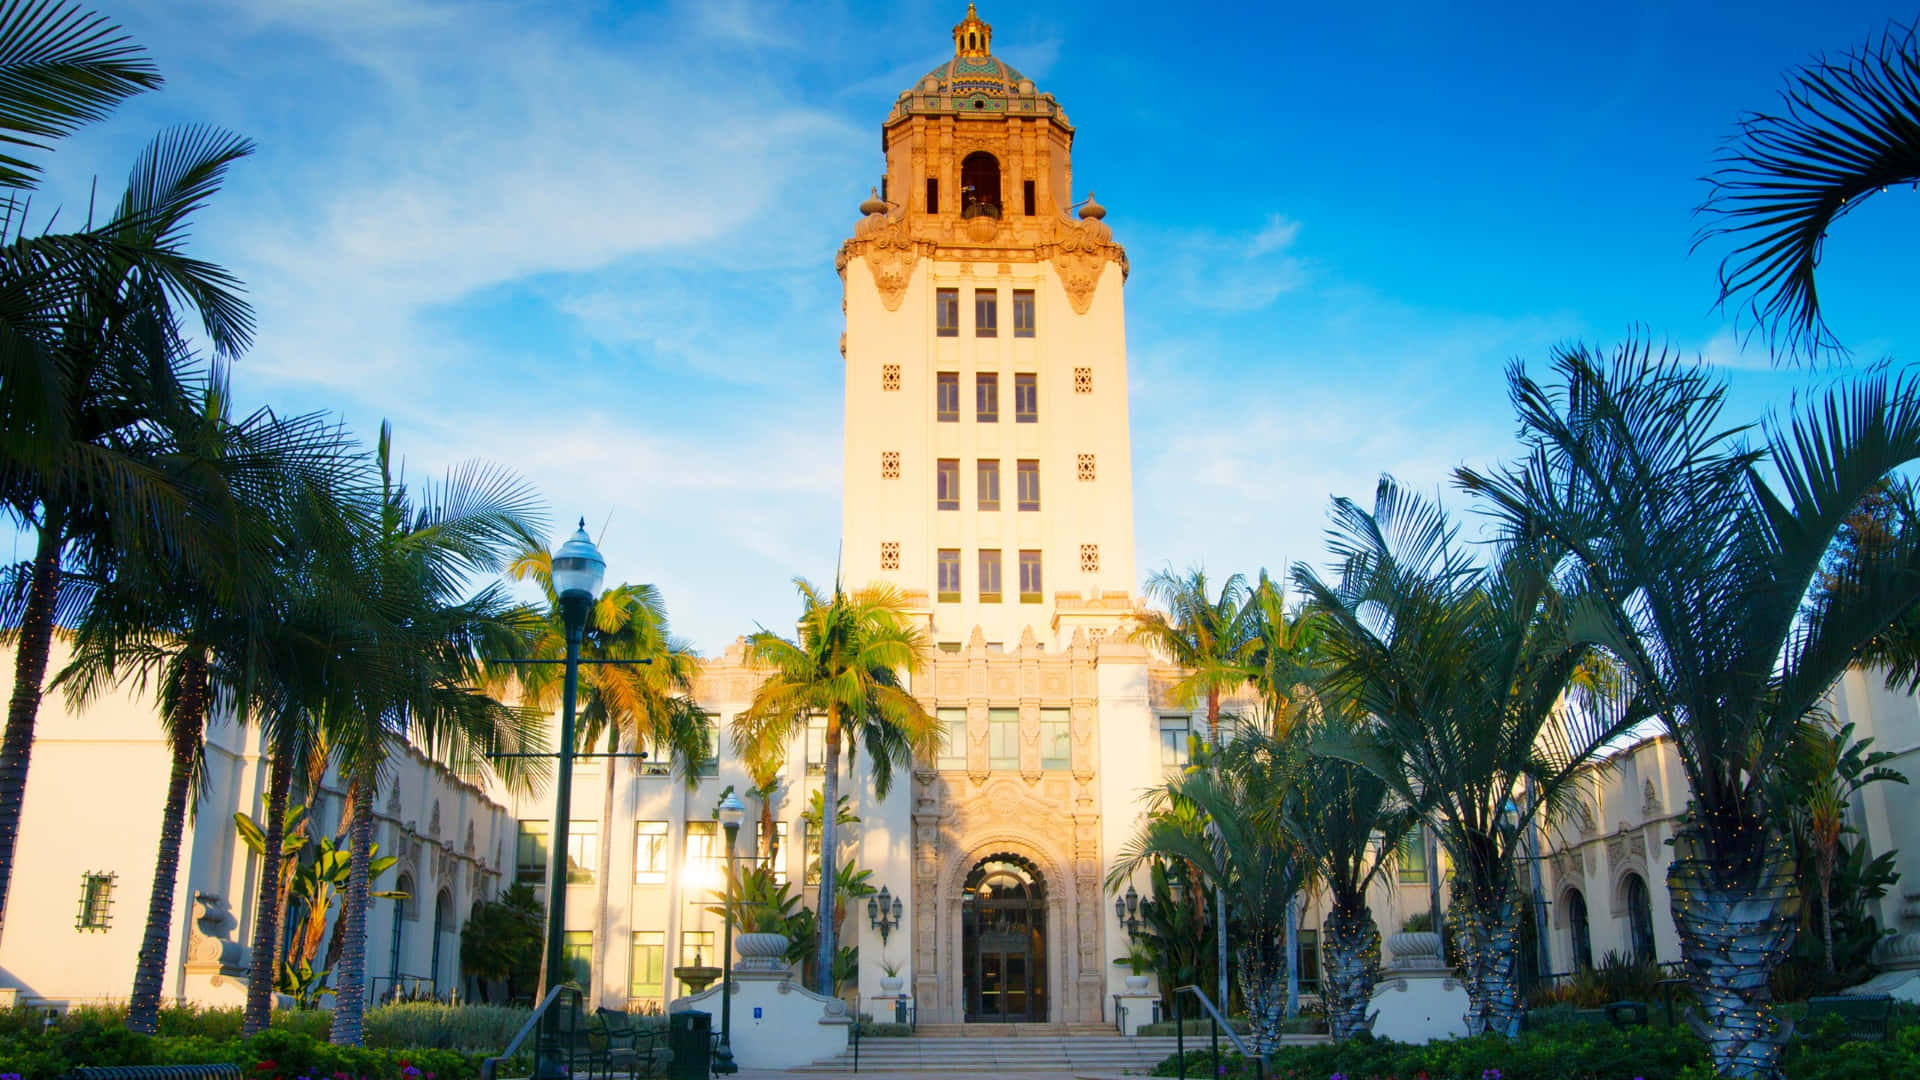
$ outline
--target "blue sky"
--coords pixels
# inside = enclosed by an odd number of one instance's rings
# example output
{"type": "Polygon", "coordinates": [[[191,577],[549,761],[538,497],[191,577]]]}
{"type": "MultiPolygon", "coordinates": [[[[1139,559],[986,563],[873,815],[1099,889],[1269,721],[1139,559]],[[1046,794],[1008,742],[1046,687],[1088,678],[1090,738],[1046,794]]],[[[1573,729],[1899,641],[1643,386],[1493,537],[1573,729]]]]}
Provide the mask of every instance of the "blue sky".
{"type": "MultiPolygon", "coordinates": [[[[214,122],[260,142],[196,232],[200,253],[242,273],[260,311],[259,345],[235,370],[242,396],[287,410],[333,409],[369,439],[384,416],[414,473],[478,455],[518,468],[549,496],[557,518],[603,524],[611,578],[659,583],[679,630],[710,654],[755,625],[787,626],[796,609],[788,578],[832,576],[840,520],[841,320],[832,258],[882,167],[877,128],[895,94],[948,55],[964,3],[521,3],[426,0],[100,0],[153,54],[170,82],[62,147],[38,205],[82,206],[91,175],[111,191],[146,138],[166,123],[214,122]]],[[[1636,324],[1725,369],[1744,415],[1783,405],[1814,376],[1773,370],[1714,306],[1718,249],[1688,255],[1705,172],[1741,110],[1772,107],[1786,71],[1821,50],[1839,51],[1913,11],[1856,3],[1167,6],[987,1],[997,52],[1059,98],[1076,127],[1075,182],[1097,193],[1133,265],[1127,292],[1139,568],[1204,564],[1214,573],[1320,559],[1327,497],[1368,495],[1381,470],[1433,489],[1459,464],[1493,462],[1513,446],[1501,370],[1574,338],[1612,344],[1636,324]]],[[[1911,298],[1920,195],[1871,200],[1831,233],[1820,285],[1832,325],[1861,362],[1920,354],[1920,317],[1911,298]]]]}

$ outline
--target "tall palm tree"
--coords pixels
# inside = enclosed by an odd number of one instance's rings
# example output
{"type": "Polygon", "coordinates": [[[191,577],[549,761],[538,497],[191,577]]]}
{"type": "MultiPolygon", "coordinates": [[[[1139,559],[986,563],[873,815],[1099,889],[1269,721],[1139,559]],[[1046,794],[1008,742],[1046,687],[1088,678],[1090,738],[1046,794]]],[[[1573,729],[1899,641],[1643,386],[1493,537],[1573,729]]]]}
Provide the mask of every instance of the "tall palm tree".
{"type": "Polygon", "coordinates": [[[1345,709],[1332,709],[1299,731],[1299,737],[1277,742],[1268,753],[1289,759],[1285,797],[1257,811],[1287,838],[1307,874],[1324,885],[1331,905],[1325,920],[1323,991],[1331,1035],[1338,1041],[1371,1028],[1368,1010],[1378,977],[1380,934],[1367,901],[1368,890],[1390,869],[1394,854],[1419,817],[1379,775],[1349,760],[1310,749],[1315,738],[1349,744],[1367,721],[1345,709]]]}
{"type": "Polygon", "coordinates": [[[222,537],[209,531],[155,460],[169,449],[159,417],[192,410],[187,373],[194,361],[179,324],[181,306],[194,309],[217,354],[231,357],[246,346],[252,323],[230,274],[184,254],[188,219],[217,189],[229,166],[253,148],[245,139],[211,129],[186,128],[165,132],[144,149],[112,217],[83,244],[71,245],[71,271],[47,280],[45,244],[0,252],[0,504],[10,517],[37,532],[33,560],[14,570],[23,604],[7,621],[16,650],[14,690],[0,747],[0,917],[4,913],[42,689],[57,611],[69,577],[91,585],[109,576],[120,552],[143,545],[167,551],[184,565],[217,560],[222,537]]]}
{"type": "Polygon", "coordinates": [[[160,720],[172,757],[144,938],[138,957],[126,1024],[133,1032],[155,1032],[172,923],[180,846],[191,797],[203,784],[204,729],[210,703],[217,697],[233,700],[243,693],[247,645],[258,633],[275,583],[271,559],[259,557],[288,519],[283,499],[299,486],[337,487],[354,458],[343,432],[316,415],[283,419],[264,409],[237,421],[231,415],[227,382],[216,373],[202,389],[200,410],[168,424],[171,449],[156,462],[200,514],[233,539],[209,560],[188,569],[162,551],[136,549],[120,560],[111,579],[100,586],[74,633],[72,660],[56,679],[76,708],[116,685],[155,686],[160,720]]]}
{"type": "MultiPolygon", "coordinates": [[[[623,584],[604,590],[590,609],[581,648],[582,658],[600,660],[636,659],[635,665],[600,663],[581,667],[579,688],[583,693],[577,741],[589,749],[604,736],[607,754],[617,754],[623,746],[669,753],[677,773],[690,791],[698,788],[700,765],[713,752],[706,718],[693,699],[699,661],[690,644],[671,635],[664,600],[655,586],[623,584]]],[[[591,1006],[602,1005],[605,964],[612,947],[607,922],[618,757],[605,759],[601,837],[596,860],[596,899],[589,993],[591,1006]]],[[[559,599],[551,583],[551,554],[543,544],[522,549],[507,569],[512,579],[537,581],[546,596],[533,653],[547,659],[565,655],[565,627],[559,599]]],[[[537,665],[514,673],[528,703],[551,715],[562,689],[558,665],[537,665]]]]}
{"type": "MultiPolygon", "coordinates": [[[[1251,603],[1244,575],[1234,574],[1224,582],[1217,597],[1211,594],[1205,572],[1197,567],[1182,575],[1164,569],[1149,577],[1145,590],[1149,600],[1165,607],[1142,615],[1128,635],[1180,666],[1183,673],[1171,689],[1174,699],[1189,707],[1201,702],[1205,703],[1210,743],[1216,757],[1223,744],[1219,715],[1222,696],[1239,690],[1261,675],[1255,652],[1260,644],[1256,620],[1260,609],[1251,603]]],[[[1216,989],[1224,1009],[1228,990],[1226,889],[1222,886],[1215,889],[1216,913],[1222,930],[1216,939],[1218,983],[1216,989]]]]}
{"type": "Polygon", "coordinates": [[[1466,958],[1470,1033],[1518,1034],[1522,1012],[1516,972],[1521,912],[1514,869],[1522,839],[1535,816],[1562,807],[1572,777],[1628,726],[1629,712],[1601,698],[1562,701],[1572,675],[1589,651],[1565,633],[1572,604],[1554,589],[1546,559],[1520,542],[1495,550],[1493,566],[1479,566],[1442,510],[1382,477],[1371,512],[1344,498],[1334,500],[1331,545],[1341,576],[1330,586],[1308,567],[1296,567],[1295,579],[1329,618],[1325,642],[1332,668],[1327,684],[1373,718],[1367,726],[1320,732],[1319,750],[1355,761],[1386,783],[1396,798],[1429,818],[1456,869],[1450,913],[1466,958]],[[1530,780],[1538,798],[1520,796],[1530,780]]]}
{"type": "Polygon", "coordinates": [[[1284,929],[1292,913],[1292,900],[1302,885],[1303,867],[1281,833],[1262,821],[1258,809],[1276,806],[1287,794],[1292,763],[1268,741],[1250,736],[1220,749],[1215,767],[1186,769],[1152,794],[1149,813],[1135,837],[1122,849],[1107,877],[1107,888],[1117,889],[1142,867],[1157,861],[1179,861],[1195,869],[1203,882],[1225,897],[1240,923],[1238,972],[1241,990],[1253,1028],[1255,1051],[1264,1052],[1279,1045],[1284,1005],[1286,951],[1284,929]]]}
{"type": "Polygon", "coordinates": [[[1630,341],[1603,360],[1577,344],[1554,352],[1552,384],[1539,383],[1517,364],[1508,375],[1527,455],[1501,472],[1460,471],[1459,482],[1484,496],[1509,532],[1549,540],[1597,605],[1579,631],[1610,653],[1673,742],[1693,800],[1676,837],[1668,881],[1688,977],[1706,1015],[1699,1028],[1722,1075],[1774,1077],[1792,1025],[1775,1022],[1767,978],[1791,948],[1796,887],[1782,826],[1765,813],[1764,787],[1793,743],[1799,725],[1873,639],[1920,604],[1920,530],[1909,529],[1838,564],[1840,579],[1809,604],[1845,520],[1871,488],[1920,457],[1920,397],[1911,378],[1873,374],[1812,393],[1792,412],[1752,429],[1723,421],[1725,385],[1666,350],[1630,341]]]}
{"type": "Polygon", "coordinates": [[[1752,318],[1771,335],[1777,353],[1839,351],[1842,347],[1823,319],[1814,278],[1829,227],[1875,193],[1920,181],[1920,24],[1893,25],[1863,48],[1846,52],[1838,62],[1820,58],[1790,74],[1781,112],[1747,114],[1720,154],[1709,197],[1698,211],[1708,222],[1696,236],[1695,247],[1727,236],[1735,245],[1720,263],[1721,303],[1743,295],[1752,318]]]}
{"type": "Polygon", "coordinates": [[[352,797],[349,868],[339,931],[343,941],[331,1038],[336,1045],[359,1045],[365,999],[366,914],[370,899],[375,793],[396,747],[410,742],[465,776],[499,771],[510,783],[525,776],[515,756],[489,760],[490,752],[518,752],[539,742],[540,713],[507,705],[484,689],[486,654],[528,631],[499,577],[470,594],[467,583],[476,575],[498,574],[529,543],[540,523],[539,498],[523,480],[503,469],[477,462],[457,467],[439,484],[408,485],[393,472],[390,429],[383,424],[376,458],[380,481],[378,513],[352,546],[347,568],[357,603],[347,633],[339,640],[319,714],[320,725],[336,748],[352,797]]]}
{"type": "MultiPolygon", "coordinates": [[[[794,639],[761,629],[747,639],[749,661],[768,672],[747,709],[732,724],[736,752],[748,759],[805,732],[810,716],[826,717],[822,805],[838,806],[840,764],[844,747],[850,768],[859,747],[867,751],[877,796],[886,797],[895,769],[910,769],[916,753],[930,760],[942,734],[940,723],[903,683],[924,666],[930,648],[925,631],[911,623],[903,593],[881,582],[847,593],[837,581],[830,595],[803,579],[795,580],[803,606],[794,639]]],[[[819,993],[832,996],[835,949],[836,815],[824,815],[820,831],[822,864],[815,910],[819,913],[816,978],[819,993]]]]}

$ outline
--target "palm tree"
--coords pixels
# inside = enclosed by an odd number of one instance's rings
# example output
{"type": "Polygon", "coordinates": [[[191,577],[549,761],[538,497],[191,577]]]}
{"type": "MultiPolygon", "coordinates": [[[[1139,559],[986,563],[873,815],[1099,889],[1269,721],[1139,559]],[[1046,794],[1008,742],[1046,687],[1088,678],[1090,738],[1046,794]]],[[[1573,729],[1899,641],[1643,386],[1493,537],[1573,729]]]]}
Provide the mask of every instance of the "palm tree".
{"type": "MultiPolygon", "coordinates": [[[[608,755],[618,754],[622,745],[651,747],[654,754],[667,750],[688,790],[697,789],[701,765],[712,753],[706,716],[692,700],[699,659],[687,642],[671,636],[664,601],[654,585],[622,585],[604,590],[590,609],[580,655],[595,660],[636,659],[635,665],[599,663],[580,668],[580,688],[584,693],[578,728],[578,743],[589,748],[605,736],[608,755]]],[[[589,994],[592,1007],[601,1006],[605,964],[611,945],[606,923],[610,885],[617,757],[605,758],[601,841],[596,859],[596,902],[589,994]]],[[[551,554],[543,544],[522,549],[508,568],[509,577],[538,582],[546,598],[533,653],[547,659],[565,655],[565,629],[560,603],[551,583],[551,554]]],[[[528,702],[551,715],[562,687],[558,665],[538,665],[514,675],[528,702]]]]}
{"type": "Polygon", "coordinates": [[[489,752],[518,752],[539,742],[540,713],[506,705],[483,688],[485,655],[528,631],[499,578],[468,595],[467,582],[475,575],[496,574],[530,542],[540,521],[539,498],[522,480],[505,470],[476,462],[454,469],[441,484],[408,485],[393,474],[390,428],[383,424],[377,454],[380,483],[378,514],[350,548],[349,579],[358,602],[334,656],[318,719],[337,751],[352,799],[348,876],[339,931],[343,941],[330,1041],[340,1045],[359,1045],[365,999],[365,954],[376,790],[395,746],[410,742],[467,777],[497,770],[511,783],[526,777],[514,756],[488,760],[489,752]]]}
{"type": "Polygon", "coordinates": [[[1594,595],[1598,607],[1581,631],[1611,654],[1673,741],[1693,799],[1677,835],[1668,880],[1684,961],[1706,1022],[1698,1025],[1723,1076],[1774,1076],[1791,1027],[1773,1017],[1767,977],[1791,948],[1796,887],[1782,826],[1765,814],[1765,787],[1793,744],[1800,725],[1871,641],[1920,604],[1920,530],[1909,529],[1844,561],[1828,559],[1846,519],[1872,488],[1920,456],[1920,399],[1911,380],[1876,374],[1831,386],[1754,431],[1722,421],[1725,387],[1669,351],[1630,341],[1605,360],[1576,345],[1554,352],[1555,384],[1542,386],[1517,365],[1508,375],[1528,454],[1499,473],[1459,472],[1460,483],[1486,497],[1509,532],[1546,538],[1564,554],[1565,570],[1594,595]],[[1840,578],[1807,604],[1830,562],[1840,578]]]}
{"type": "Polygon", "coordinates": [[[1177,861],[1188,865],[1232,907],[1240,921],[1238,972],[1242,995],[1253,1025],[1254,1049],[1260,1053],[1279,1046],[1284,1009],[1285,927],[1292,915],[1292,900],[1302,884],[1302,867],[1281,834],[1261,821],[1258,808],[1271,808],[1285,798],[1290,781],[1290,762],[1266,740],[1249,736],[1221,749],[1213,767],[1186,769],[1152,794],[1149,814],[1137,835],[1122,849],[1106,881],[1107,889],[1118,889],[1139,869],[1154,862],[1177,861]]]}
{"type": "Polygon", "coordinates": [[[1470,1033],[1517,1034],[1522,1013],[1516,975],[1521,911],[1513,866],[1523,837],[1535,816],[1561,807],[1568,782],[1627,726],[1627,713],[1609,701],[1581,696],[1563,703],[1572,676],[1589,650],[1565,634],[1571,603],[1553,588],[1547,561],[1524,543],[1496,549],[1493,567],[1478,566],[1439,507],[1411,495],[1383,476],[1371,512],[1344,498],[1333,503],[1332,549],[1341,569],[1337,585],[1326,585],[1310,568],[1296,567],[1295,579],[1329,618],[1325,642],[1332,668],[1327,684],[1373,718],[1350,731],[1322,730],[1317,749],[1362,764],[1389,787],[1396,798],[1429,818],[1456,869],[1450,912],[1466,958],[1470,1033]],[[1520,791],[1531,780],[1539,797],[1521,800],[1520,791]]]}
{"type": "Polygon", "coordinates": [[[1752,318],[1770,333],[1778,353],[1840,351],[1842,347],[1825,323],[1818,300],[1815,275],[1828,229],[1872,194],[1920,180],[1920,27],[1893,24],[1864,48],[1847,52],[1838,63],[1821,57],[1790,75],[1781,112],[1747,114],[1719,156],[1709,198],[1698,211],[1710,222],[1696,235],[1695,248],[1726,235],[1737,245],[1720,263],[1721,303],[1744,294],[1752,318]]]}
{"type": "Polygon", "coordinates": [[[168,552],[184,566],[217,559],[222,538],[210,531],[156,460],[169,450],[160,419],[192,410],[187,373],[193,361],[175,310],[183,303],[196,310],[217,355],[230,357],[246,347],[251,319],[229,274],[183,253],[189,216],[217,189],[229,165],[252,151],[248,141],[216,130],[187,128],[163,133],[143,151],[109,223],[64,249],[72,256],[63,272],[48,275],[47,260],[60,243],[18,241],[0,255],[0,419],[0,501],[10,516],[38,533],[32,562],[13,569],[21,602],[6,620],[16,646],[14,690],[0,747],[0,913],[4,912],[48,654],[60,606],[85,602],[70,585],[90,586],[108,578],[121,552],[145,546],[168,552]]]}
{"type": "MultiPolygon", "coordinates": [[[[1146,583],[1147,598],[1167,608],[1142,615],[1128,637],[1146,645],[1180,667],[1183,673],[1170,690],[1174,699],[1189,707],[1204,700],[1211,746],[1216,755],[1221,748],[1220,705],[1223,694],[1236,692],[1261,674],[1254,656],[1258,639],[1255,623],[1259,608],[1248,603],[1249,593],[1243,574],[1231,575],[1222,586],[1217,598],[1211,594],[1205,572],[1197,567],[1180,576],[1169,569],[1156,572],[1146,583]]],[[[1217,938],[1218,996],[1224,1009],[1228,991],[1226,890],[1217,886],[1215,897],[1221,932],[1217,938]]]]}
{"type": "MultiPolygon", "coordinates": [[[[878,797],[886,797],[895,768],[910,769],[915,753],[930,759],[942,733],[941,724],[902,683],[924,666],[929,649],[925,631],[911,624],[903,595],[892,586],[879,583],[848,593],[837,582],[830,596],[803,579],[795,580],[803,605],[795,638],[788,639],[763,629],[748,637],[747,658],[768,673],[747,710],[734,718],[735,751],[747,759],[768,752],[768,746],[804,734],[810,716],[826,716],[823,805],[838,806],[840,761],[844,746],[851,764],[858,747],[866,748],[878,797]]],[[[816,978],[820,994],[833,995],[834,942],[836,815],[824,815],[821,827],[821,871],[816,910],[819,914],[816,978]]]]}
{"type": "Polygon", "coordinates": [[[1338,1041],[1371,1028],[1367,1010],[1378,978],[1380,934],[1367,901],[1368,890],[1389,870],[1394,854],[1419,818],[1380,776],[1348,760],[1310,750],[1314,739],[1350,744],[1366,721],[1344,709],[1330,710],[1293,740],[1277,743],[1267,752],[1290,759],[1286,796],[1261,811],[1287,839],[1306,872],[1326,887],[1331,905],[1323,926],[1325,963],[1322,985],[1331,1035],[1338,1041]]]}
{"type": "Polygon", "coordinates": [[[287,520],[284,495],[303,484],[334,488],[352,459],[344,434],[317,415],[283,419],[264,409],[235,422],[226,383],[217,373],[203,388],[200,410],[171,424],[167,439],[172,448],[157,464],[196,509],[232,540],[210,558],[186,569],[164,551],[130,551],[94,596],[74,634],[72,660],[56,679],[77,709],[111,687],[131,682],[140,690],[155,682],[160,720],[172,758],[144,939],[139,954],[126,1022],[132,1031],[155,1032],[172,922],[180,845],[190,797],[203,783],[204,725],[211,700],[242,695],[247,644],[260,631],[266,598],[275,587],[271,560],[262,555],[287,520]]]}

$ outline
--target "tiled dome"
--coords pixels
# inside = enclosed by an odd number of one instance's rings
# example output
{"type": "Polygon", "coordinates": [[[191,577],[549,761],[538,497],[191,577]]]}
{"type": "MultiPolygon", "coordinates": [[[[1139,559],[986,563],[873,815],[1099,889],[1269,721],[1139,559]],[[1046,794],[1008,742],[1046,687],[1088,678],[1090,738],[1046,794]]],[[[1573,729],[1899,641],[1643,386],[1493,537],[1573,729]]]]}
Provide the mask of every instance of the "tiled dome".
{"type": "Polygon", "coordinates": [[[991,31],[970,2],[965,18],[952,29],[956,53],[901,94],[893,112],[895,117],[913,114],[971,114],[990,113],[1065,118],[1051,96],[1038,93],[1032,81],[990,53],[991,31]]]}

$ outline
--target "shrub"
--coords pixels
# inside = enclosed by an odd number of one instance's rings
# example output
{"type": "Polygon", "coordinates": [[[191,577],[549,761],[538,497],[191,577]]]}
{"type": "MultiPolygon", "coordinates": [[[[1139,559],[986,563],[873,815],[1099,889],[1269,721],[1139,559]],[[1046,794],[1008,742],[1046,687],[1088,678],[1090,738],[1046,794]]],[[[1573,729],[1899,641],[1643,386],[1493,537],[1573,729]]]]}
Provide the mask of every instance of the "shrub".
{"type": "Polygon", "coordinates": [[[418,1047],[457,1050],[473,1053],[498,1054],[532,1015],[529,1008],[487,1005],[452,1005],[429,1002],[404,1002],[378,1007],[367,1012],[364,1021],[365,1040],[368,1046],[392,1048],[418,1047]]]}
{"type": "MultiPolygon", "coordinates": [[[[1416,1046],[1362,1036],[1337,1045],[1281,1048],[1270,1055],[1272,1080],[1324,1080],[1332,1075],[1405,1080],[1424,1074],[1431,1080],[1479,1080],[1496,1075],[1501,1080],[1665,1080],[1706,1059],[1703,1045],[1688,1032],[1666,1029],[1644,1029],[1622,1032],[1605,1027],[1529,1034],[1511,1041],[1495,1036],[1449,1040],[1416,1046]]],[[[1226,1080],[1253,1080],[1255,1073],[1238,1054],[1225,1054],[1221,1063],[1226,1080]]],[[[1212,1076],[1212,1055],[1205,1049],[1187,1053],[1188,1076],[1212,1076]]],[[[1171,1057],[1154,1069],[1154,1075],[1177,1075],[1177,1061],[1171,1057]]]]}

